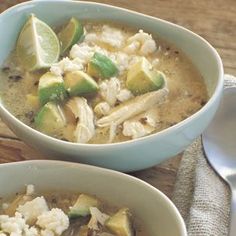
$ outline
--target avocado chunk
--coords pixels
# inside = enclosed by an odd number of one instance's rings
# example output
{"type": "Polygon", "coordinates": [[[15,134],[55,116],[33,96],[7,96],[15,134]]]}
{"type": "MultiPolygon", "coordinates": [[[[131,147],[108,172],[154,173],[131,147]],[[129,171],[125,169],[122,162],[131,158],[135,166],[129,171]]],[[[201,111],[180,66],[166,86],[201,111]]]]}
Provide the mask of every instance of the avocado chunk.
{"type": "Polygon", "coordinates": [[[164,73],[161,72],[156,70],[152,70],[152,66],[145,57],[141,57],[143,58],[135,64],[130,67],[127,76],[126,85],[129,90],[135,95],[140,95],[149,92],[157,90],[163,87],[165,82],[165,77],[164,73]]]}
{"type": "Polygon", "coordinates": [[[65,87],[68,92],[70,96],[77,96],[92,93],[97,91],[98,89],[98,85],[89,75],[82,71],[73,71],[75,72],[70,72],[65,74],[64,81],[65,87]]]}
{"type": "Polygon", "coordinates": [[[41,105],[43,105],[50,101],[55,101],[60,102],[64,100],[67,96],[67,93],[64,84],[63,78],[60,76],[54,75],[53,73],[49,72],[46,73],[40,77],[39,82],[38,91],[39,101],[41,105]]]}
{"type": "Polygon", "coordinates": [[[31,94],[27,94],[26,96],[26,100],[27,104],[34,108],[34,109],[38,109],[40,106],[38,96],[31,94]]]}
{"type": "Polygon", "coordinates": [[[44,105],[35,117],[34,120],[35,128],[42,132],[49,135],[58,135],[62,134],[64,128],[66,124],[66,120],[62,110],[60,106],[57,104],[53,102],[48,102],[48,103],[44,105]]]}
{"type": "Polygon", "coordinates": [[[117,66],[113,63],[111,59],[110,59],[106,56],[100,53],[95,52],[93,56],[88,64],[88,69],[87,71],[89,75],[96,78],[107,79],[111,77],[115,76],[118,74],[118,70],[117,66]]]}
{"type": "Polygon", "coordinates": [[[132,224],[130,219],[131,215],[131,214],[128,208],[121,208],[121,209],[107,220],[105,224],[106,226],[110,231],[118,236],[134,236],[132,224]]]}
{"type": "Polygon", "coordinates": [[[71,209],[70,210],[68,214],[69,218],[74,218],[82,216],[84,217],[85,216],[90,215],[90,207],[98,207],[99,203],[99,200],[92,196],[85,194],[80,194],[77,200],[73,206],[69,208],[71,209]]]}

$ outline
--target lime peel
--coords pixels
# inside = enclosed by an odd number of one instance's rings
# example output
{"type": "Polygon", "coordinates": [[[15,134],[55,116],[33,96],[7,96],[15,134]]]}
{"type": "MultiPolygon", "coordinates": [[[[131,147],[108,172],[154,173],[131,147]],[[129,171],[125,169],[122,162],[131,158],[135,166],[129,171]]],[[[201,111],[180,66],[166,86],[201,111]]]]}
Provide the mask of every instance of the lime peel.
{"type": "Polygon", "coordinates": [[[75,44],[81,39],[84,34],[84,30],[82,25],[76,18],[72,17],[62,30],[58,33],[58,37],[61,44],[61,53],[62,55],[67,51],[75,44]]]}
{"type": "Polygon", "coordinates": [[[56,35],[50,27],[45,23],[37,18],[32,14],[31,15],[23,27],[20,33],[19,37],[17,41],[16,50],[18,59],[25,69],[32,71],[45,68],[49,68],[53,63],[57,62],[60,54],[60,46],[59,41],[56,35]]]}

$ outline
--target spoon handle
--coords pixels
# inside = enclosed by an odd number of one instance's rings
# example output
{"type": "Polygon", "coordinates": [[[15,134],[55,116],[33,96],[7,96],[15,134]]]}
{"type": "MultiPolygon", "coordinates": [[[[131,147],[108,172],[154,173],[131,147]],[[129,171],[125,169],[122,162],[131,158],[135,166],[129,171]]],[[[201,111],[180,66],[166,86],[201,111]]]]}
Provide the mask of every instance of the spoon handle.
{"type": "Polygon", "coordinates": [[[230,220],[230,225],[229,236],[235,236],[236,234],[236,189],[235,189],[231,187],[231,205],[230,220]]]}

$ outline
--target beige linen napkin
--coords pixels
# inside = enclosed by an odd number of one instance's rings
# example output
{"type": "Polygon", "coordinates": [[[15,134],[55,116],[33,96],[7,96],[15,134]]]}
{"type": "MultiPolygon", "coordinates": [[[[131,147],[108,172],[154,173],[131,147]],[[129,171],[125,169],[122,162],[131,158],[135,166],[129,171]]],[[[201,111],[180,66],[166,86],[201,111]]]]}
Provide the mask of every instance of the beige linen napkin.
{"type": "MultiPolygon", "coordinates": [[[[230,207],[230,191],[227,185],[213,170],[205,158],[200,136],[184,153],[177,176],[177,179],[172,200],[178,208],[186,223],[189,236],[226,236],[228,235],[230,207]]],[[[225,75],[225,87],[231,87],[236,86],[236,77],[229,75],[225,75]]]]}

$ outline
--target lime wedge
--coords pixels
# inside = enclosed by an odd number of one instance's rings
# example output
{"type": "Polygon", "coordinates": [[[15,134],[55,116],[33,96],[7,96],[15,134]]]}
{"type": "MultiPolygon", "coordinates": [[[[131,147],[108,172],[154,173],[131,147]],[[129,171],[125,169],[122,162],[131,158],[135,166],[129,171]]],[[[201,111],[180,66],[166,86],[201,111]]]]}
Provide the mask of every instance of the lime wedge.
{"type": "Polygon", "coordinates": [[[60,46],[59,41],[56,35],[53,31],[47,24],[42,21],[38,19],[32,14],[23,27],[20,33],[19,37],[17,41],[16,50],[18,59],[25,69],[32,71],[36,70],[50,67],[53,63],[57,62],[60,54],[60,46]]]}
{"type": "Polygon", "coordinates": [[[69,49],[76,43],[80,40],[84,33],[83,27],[82,25],[76,18],[72,17],[68,23],[65,26],[58,34],[58,37],[61,44],[61,54],[63,54],[69,49]]]}

